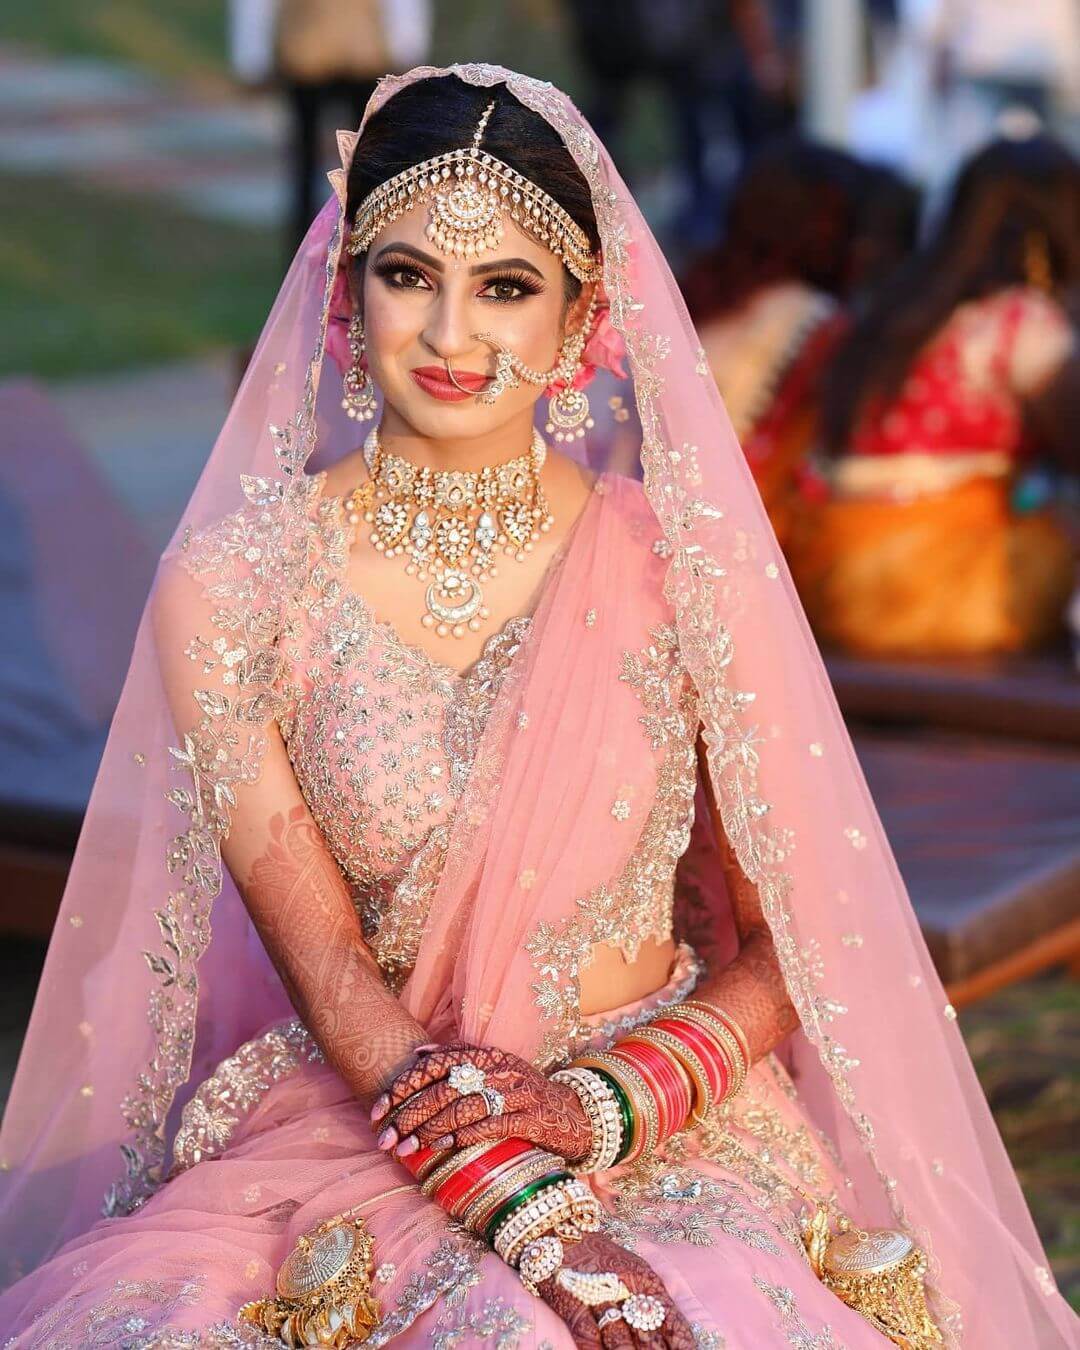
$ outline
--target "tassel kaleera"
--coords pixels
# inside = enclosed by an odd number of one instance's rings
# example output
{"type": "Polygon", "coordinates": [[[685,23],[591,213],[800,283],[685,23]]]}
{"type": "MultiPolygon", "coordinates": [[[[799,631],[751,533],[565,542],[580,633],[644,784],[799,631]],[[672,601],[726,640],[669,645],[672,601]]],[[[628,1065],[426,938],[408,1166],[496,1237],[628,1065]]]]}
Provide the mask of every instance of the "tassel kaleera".
{"type": "Polygon", "coordinates": [[[371,1293],[374,1264],[374,1242],[362,1219],[343,1214],[331,1218],[300,1238],[276,1274],[276,1296],[247,1303],[239,1311],[239,1320],[281,1341],[287,1347],[320,1346],[340,1350],[366,1341],[380,1320],[379,1308],[371,1293]]]}
{"type": "Polygon", "coordinates": [[[841,1215],[834,1234],[829,1204],[819,1200],[814,1205],[804,1193],[803,1197],[815,1209],[802,1235],[811,1269],[828,1288],[902,1350],[933,1350],[945,1342],[927,1310],[924,1280],[927,1264],[924,1254],[903,1232],[893,1229],[857,1230],[841,1215]]]}

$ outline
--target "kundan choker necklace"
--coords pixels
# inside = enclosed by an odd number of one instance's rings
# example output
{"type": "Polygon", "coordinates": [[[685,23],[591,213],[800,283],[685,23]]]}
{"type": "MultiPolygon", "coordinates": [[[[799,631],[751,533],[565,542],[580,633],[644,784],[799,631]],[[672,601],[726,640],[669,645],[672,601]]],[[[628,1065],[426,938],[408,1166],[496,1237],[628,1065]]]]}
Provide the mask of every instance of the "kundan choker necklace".
{"type": "Polygon", "coordinates": [[[365,440],[364,454],[370,477],[346,498],[347,520],[354,525],[363,520],[372,526],[370,541],[386,557],[409,556],[405,571],[425,584],[425,611],[420,622],[444,636],[464,637],[467,631],[478,631],[489,616],[481,585],[498,575],[495,560],[498,550],[523,562],[542,532],[549,531],[554,521],[538,477],[548,451],[543,437],[534,428],[531,449],[525,454],[478,471],[436,471],[382,450],[376,427],[365,440]]]}

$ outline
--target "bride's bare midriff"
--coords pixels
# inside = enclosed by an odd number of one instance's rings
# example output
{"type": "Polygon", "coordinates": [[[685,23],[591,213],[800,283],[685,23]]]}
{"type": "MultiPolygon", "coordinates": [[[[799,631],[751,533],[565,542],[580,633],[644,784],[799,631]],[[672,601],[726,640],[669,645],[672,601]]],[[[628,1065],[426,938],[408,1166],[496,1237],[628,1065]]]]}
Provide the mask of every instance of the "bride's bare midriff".
{"type": "Polygon", "coordinates": [[[676,955],[676,944],[672,938],[661,942],[650,940],[642,945],[634,961],[628,963],[618,949],[607,945],[598,945],[593,948],[593,959],[581,975],[580,1011],[584,1015],[606,1012],[649,995],[662,987],[669,978],[676,955]]]}

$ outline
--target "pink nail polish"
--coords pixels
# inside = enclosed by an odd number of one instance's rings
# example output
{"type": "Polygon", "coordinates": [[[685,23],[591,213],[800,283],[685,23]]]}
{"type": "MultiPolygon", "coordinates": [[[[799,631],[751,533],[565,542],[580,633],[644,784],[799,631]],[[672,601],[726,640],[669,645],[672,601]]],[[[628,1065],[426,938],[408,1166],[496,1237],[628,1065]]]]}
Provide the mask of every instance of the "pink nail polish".
{"type": "Polygon", "coordinates": [[[377,1142],[380,1149],[385,1151],[390,1149],[397,1140],[397,1132],[391,1127],[383,1131],[378,1137],[377,1142]]]}
{"type": "Polygon", "coordinates": [[[417,1151],[419,1147],[419,1142],[415,1136],[409,1136],[397,1147],[397,1153],[399,1157],[405,1157],[417,1151]]]}
{"type": "Polygon", "coordinates": [[[385,1116],[389,1107],[390,1101],[388,1095],[383,1095],[376,1100],[371,1109],[371,1118],[373,1122],[376,1122],[385,1116]]]}
{"type": "Polygon", "coordinates": [[[443,1136],[431,1146],[437,1151],[450,1149],[453,1146],[454,1140],[453,1134],[443,1136]]]}

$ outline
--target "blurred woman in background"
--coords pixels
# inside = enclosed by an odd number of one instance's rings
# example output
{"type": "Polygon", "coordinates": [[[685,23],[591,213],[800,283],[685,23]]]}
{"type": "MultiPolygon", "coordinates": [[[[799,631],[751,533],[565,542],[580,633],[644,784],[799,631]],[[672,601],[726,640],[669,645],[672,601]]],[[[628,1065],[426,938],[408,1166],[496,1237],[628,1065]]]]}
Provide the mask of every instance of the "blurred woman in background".
{"type": "MultiPolygon", "coordinates": [[[[682,287],[700,334],[705,354],[782,546],[790,532],[792,511],[798,502],[797,480],[799,468],[815,440],[821,380],[847,324],[842,305],[861,266],[860,231],[864,199],[862,166],[842,152],[794,138],[778,142],[756,155],[734,188],[722,242],[690,267],[682,287]]],[[[871,271],[883,261],[875,257],[871,271]]]]}
{"type": "Polygon", "coordinates": [[[818,637],[860,654],[925,656],[1032,649],[1059,634],[1074,570],[1068,535],[1051,507],[1024,510],[1016,487],[1021,471],[1040,452],[1067,470],[1076,466],[1072,424],[1058,413],[1080,373],[1076,333],[1065,306],[1080,277],[1080,167],[1067,150],[1047,137],[1001,142],[985,147],[962,171],[938,233],[870,306],[838,353],[826,389],[823,432],[828,456],[822,461],[817,503],[801,515],[788,558],[818,637]]]}

